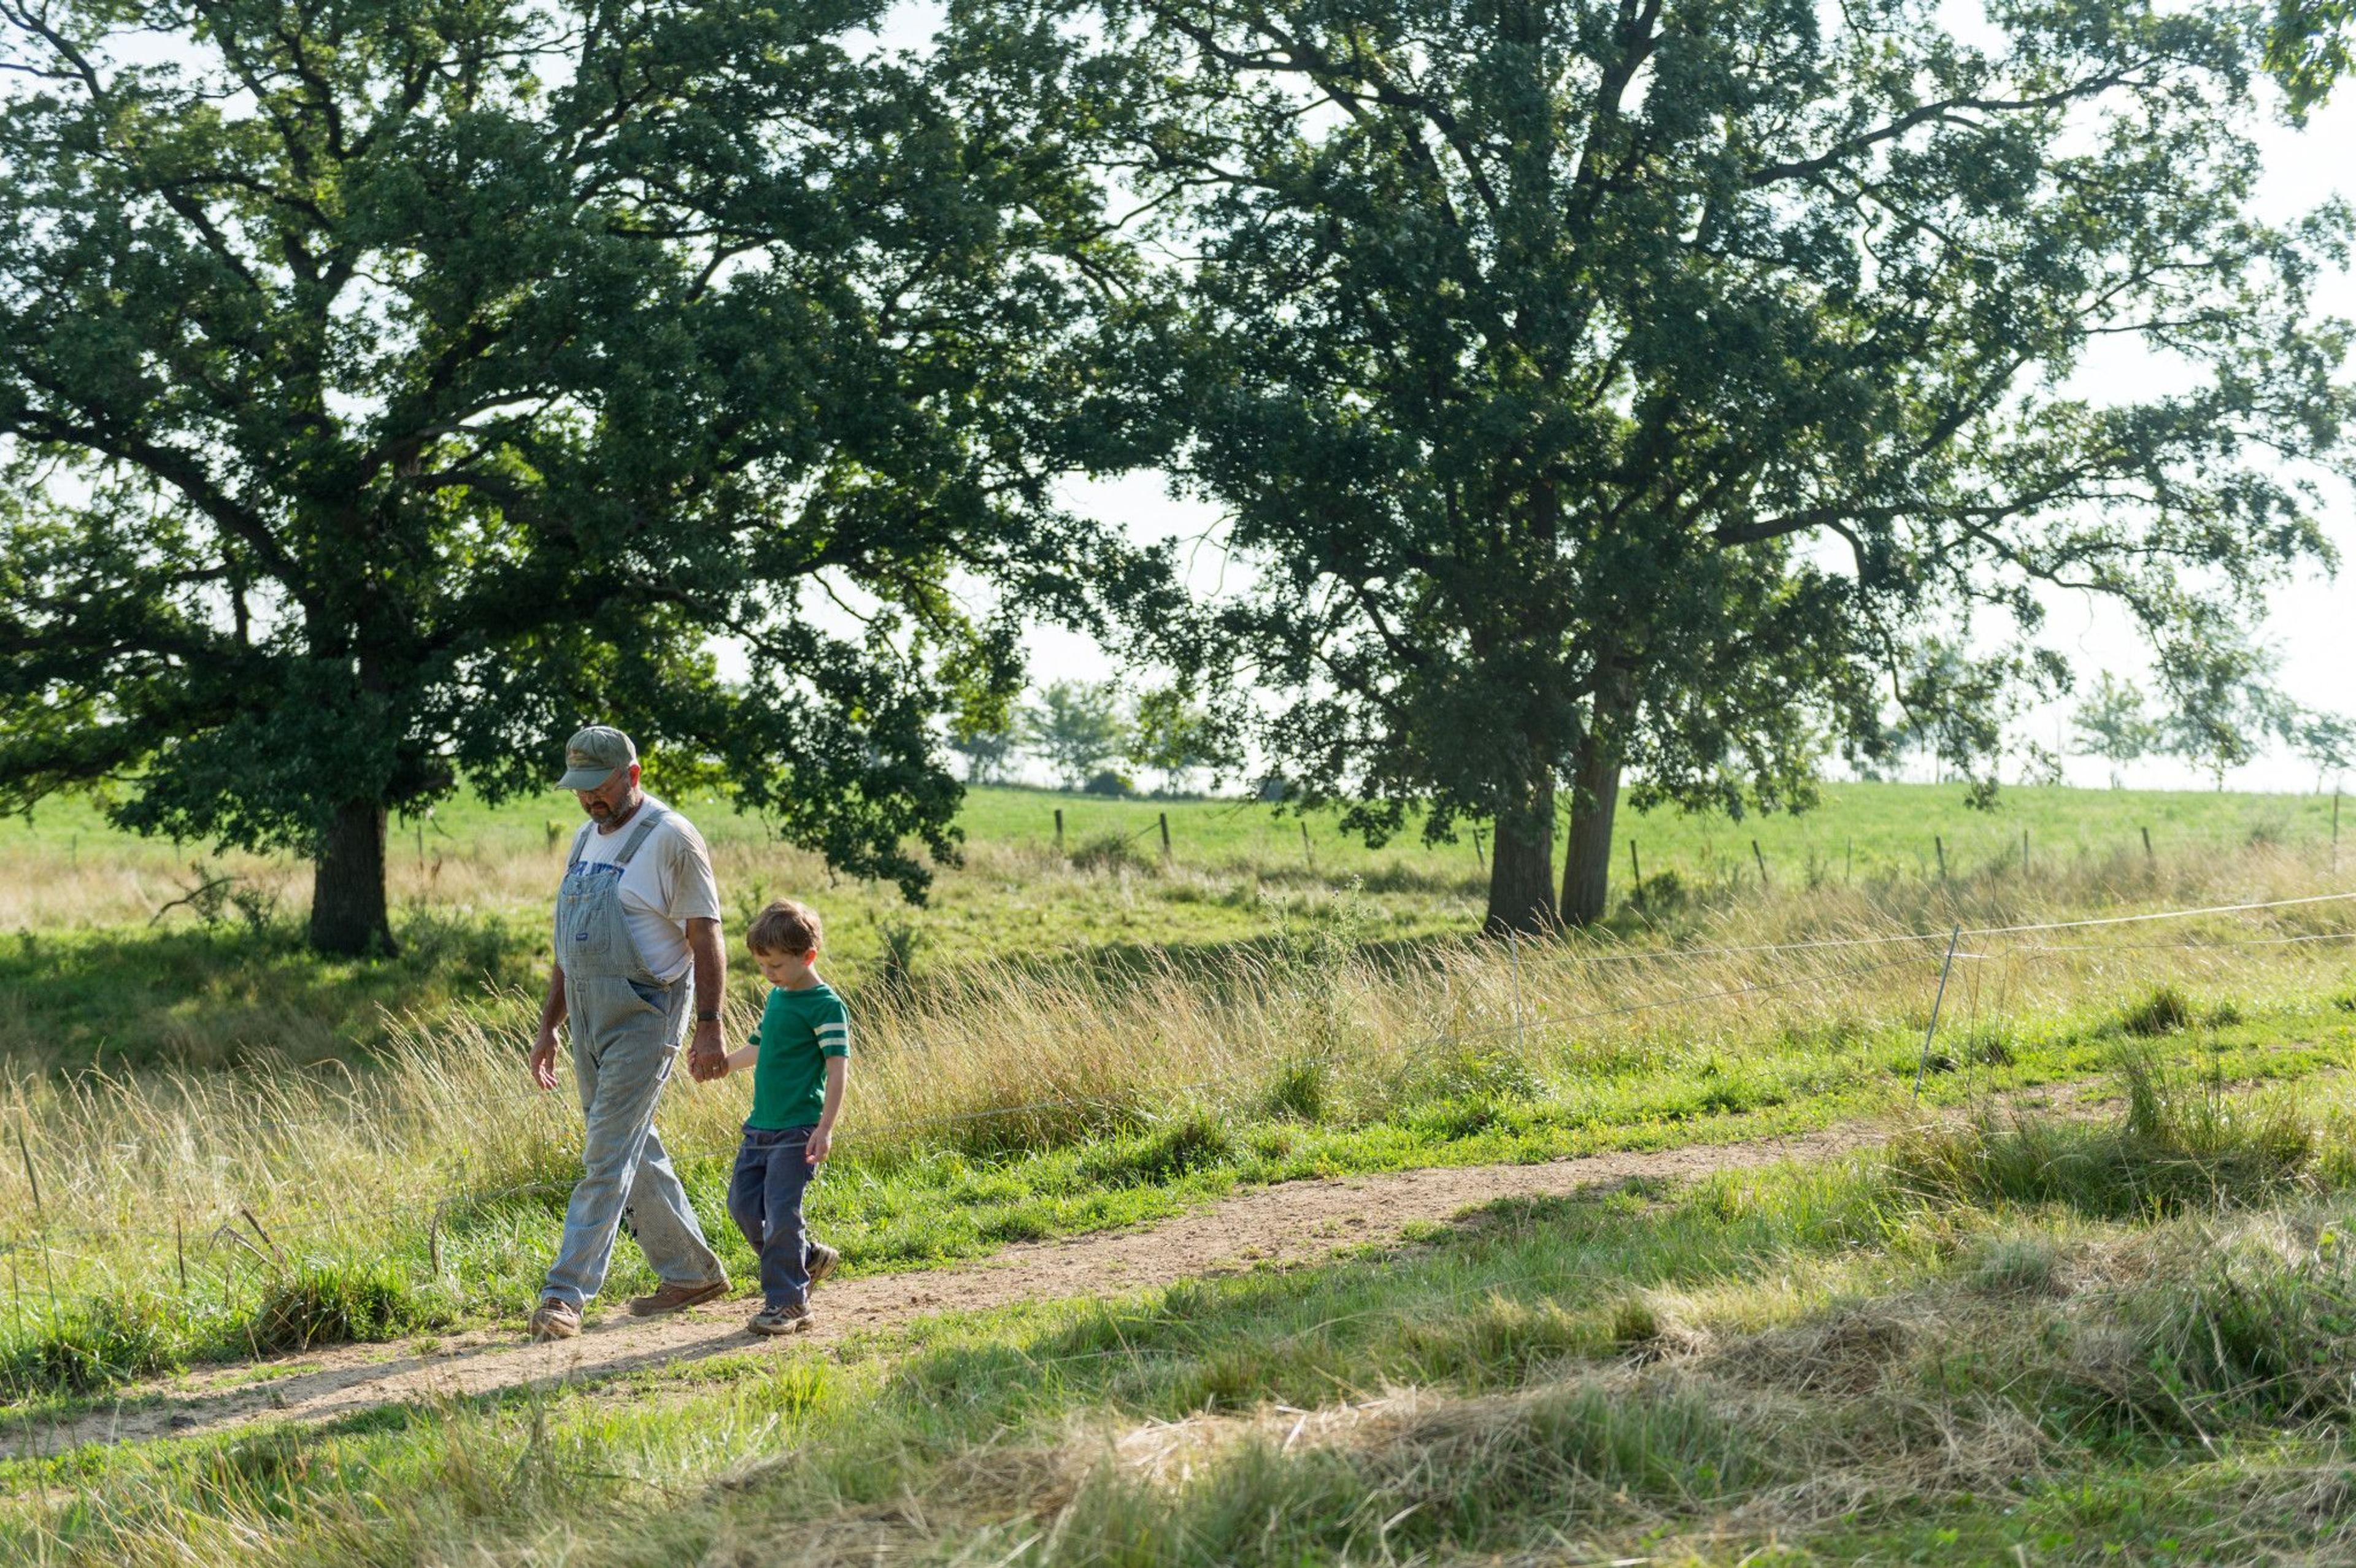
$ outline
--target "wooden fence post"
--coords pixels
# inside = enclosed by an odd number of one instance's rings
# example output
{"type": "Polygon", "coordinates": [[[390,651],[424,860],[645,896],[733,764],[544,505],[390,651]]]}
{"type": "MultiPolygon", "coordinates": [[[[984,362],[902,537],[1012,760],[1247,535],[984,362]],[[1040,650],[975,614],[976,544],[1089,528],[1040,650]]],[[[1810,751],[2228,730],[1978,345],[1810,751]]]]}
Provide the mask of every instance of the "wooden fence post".
{"type": "Polygon", "coordinates": [[[1165,865],[1172,863],[1173,856],[1171,833],[1166,809],[1159,814],[1160,835],[1162,855],[1165,865]]]}
{"type": "Polygon", "coordinates": [[[1055,845],[1057,854],[1063,854],[1065,848],[1065,831],[1064,812],[1061,807],[1056,807],[1054,814],[1055,819],[1055,845]]]}
{"type": "Polygon", "coordinates": [[[1761,879],[1762,891],[1769,886],[1769,873],[1758,841],[1752,837],[1751,843],[1761,879]]]}
{"type": "Polygon", "coordinates": [[[1636,839],[1632,837],[1629,842],[1633,897],[1639,901],[1642,897],[1642,876],[1636,839]]]}
{"type": "Polygon", "coordinates": [[[1936,855],[1939,878],[1944,881],[1947,877],[1947,869],[1942,836],[1934,834],[1934,851],[1936,855]]]}

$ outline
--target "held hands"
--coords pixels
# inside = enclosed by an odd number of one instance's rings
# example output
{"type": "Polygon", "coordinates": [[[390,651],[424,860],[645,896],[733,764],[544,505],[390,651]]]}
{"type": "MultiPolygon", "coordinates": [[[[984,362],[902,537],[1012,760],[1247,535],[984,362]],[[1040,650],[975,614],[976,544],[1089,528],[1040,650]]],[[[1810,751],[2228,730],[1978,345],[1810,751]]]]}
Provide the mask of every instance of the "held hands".
{"type": "Polygon", "coordinates": [[[698,1082],[712,1082],[725,1076],[730,1070],[718,1021],[699,1021],[695,1027],[690,1050],[689,1067],[691,1077],[698,1082]]]}

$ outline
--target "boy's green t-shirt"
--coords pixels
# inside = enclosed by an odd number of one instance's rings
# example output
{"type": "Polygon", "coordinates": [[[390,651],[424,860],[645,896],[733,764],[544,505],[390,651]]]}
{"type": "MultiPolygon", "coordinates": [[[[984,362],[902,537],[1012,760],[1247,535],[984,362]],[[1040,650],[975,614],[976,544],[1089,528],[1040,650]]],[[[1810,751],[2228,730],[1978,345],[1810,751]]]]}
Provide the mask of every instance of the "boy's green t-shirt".
{"type": "Polygon", "coordinates": [[[758,1048],[752,1107],[746,1125],[763,1131],[817,1125],[824,1110],[825,1057],[848,1057],[850,1041],[847,1013],[839,996],[822,981],[800,991],[772,987],[751,1042],[758,1048]]]}

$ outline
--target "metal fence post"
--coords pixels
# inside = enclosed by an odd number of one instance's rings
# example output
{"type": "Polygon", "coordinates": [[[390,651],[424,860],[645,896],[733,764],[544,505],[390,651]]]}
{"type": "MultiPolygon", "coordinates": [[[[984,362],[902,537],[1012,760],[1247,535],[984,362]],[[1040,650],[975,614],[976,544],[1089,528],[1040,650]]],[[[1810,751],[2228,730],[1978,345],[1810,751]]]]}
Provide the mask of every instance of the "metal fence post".
{"type": "Polygon", "coordinates": [[[1917,1073],[1913,1083],[1912,1097],[1918,1103],[1942,1004],[1960,935],[1960,927],[1958,923],[1953,930],[1941,972],[1933,1003],[1926,1030],[1917,1073]]]}

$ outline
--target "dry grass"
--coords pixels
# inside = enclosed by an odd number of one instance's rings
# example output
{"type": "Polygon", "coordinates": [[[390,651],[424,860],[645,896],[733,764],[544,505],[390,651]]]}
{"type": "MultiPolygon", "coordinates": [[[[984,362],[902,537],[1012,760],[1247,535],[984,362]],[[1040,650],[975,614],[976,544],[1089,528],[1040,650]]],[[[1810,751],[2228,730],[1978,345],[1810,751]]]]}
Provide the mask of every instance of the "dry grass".
{"type": "MultiPolygon", "coordinates": [[[[982,1155],[1144,1125],[1186,1104],[1237,1115],[1365,1120],[1414,1099],[1495,1104],[1592,1096],[1628,1076],[1738,1077],[1770,1058],[1873,1049],[1922,1027],[1943,943],[1682,956],[1620,940],[1521,945],[1458,941],[1398,951],[1365,947],[1346,896],[1258,947],[1183,963],[1160,955],[1111,969],[988,962],[945,969],[904,995],[867,995],[847,1145],[875,1159],[933,1147],[982,1155]]],[[[560,1178],[571,1159],[577,1115],[562,1096],[530,1093],[519,1071],[537,997],[514,992],[492,997],[477,1019],[395,1018],[382,1066],[19,1077],[0,1090],[0,1122],[22,1136],[42,1194],[37,1215],[23,1157],[0,1161],[0,1234],[21,1234],[48,1221],[167,1232],[174,1215],[196,1228],[234,1216],[241,1205],[287,1229],[381,1230],[384,1214],[418,1215],[449,1194],[560,1178]]],[[[2345,949],[2335,944],[2179,948],[2138,945],[2311,934],[2356,927],[2351,905],[2317,904],[2264,914],[1972,943],[1949,990],[1941,1040],[1966,1073],[2047,1019],[2127,1008],[2162,976],[2208,1016],[2313,1003],[2342,983],[2345,949]]],[[[2234,859],[2010,888],[1824,890],[1737,904],[1683,931],[1686,947],[1744,946],[2154,907],[2304,897],[2322,886],[2297,862],[2254,850],[2234,859]]],[[[664,1123],[675,1147],[716,1151],[731,1147],[750,1087],[744,1080],[675,1090],[664,1123]]],[[[753,1020],[741,1003],[727,1026],[737,1039],[753,1020]]]]}

